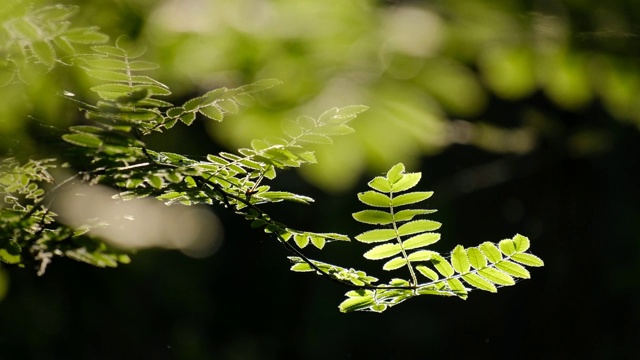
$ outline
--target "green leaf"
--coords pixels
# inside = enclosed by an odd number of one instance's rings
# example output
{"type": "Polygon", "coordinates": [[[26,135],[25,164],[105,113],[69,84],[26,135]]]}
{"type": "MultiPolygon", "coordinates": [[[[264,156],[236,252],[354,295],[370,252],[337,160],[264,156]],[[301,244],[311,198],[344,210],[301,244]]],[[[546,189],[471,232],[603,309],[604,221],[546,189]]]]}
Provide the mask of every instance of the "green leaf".
{"type": "Polygon", "coordinates": [[[398,234],[401,236],[408,235],[416,233],[436,230],[441,227],[441,223],[435,221],[427,220],[414,220],[404,224],[398,228],[398,234]]]}
{"type": "Polygon", "coordinates": [[[451,254],[451,261],[452,265],[456,272],[461,273],[467,273],[470,269],[470,263],[465,250],[462,245],[457,245],[453,250],[451,254]]]}
{"type": "Polygon", "coordinates": [[[384,244],[376,246],[370,250],[364,253],[363,256],[367,259],[374,260],[387,258],[395,255],[403,251],[399,244],[395,244],[384,244]]]}
{"type": "Polygon", "coordinates": [[[482,253],[478,248],[473,247],[467,249],[467,255],[469,259],[470,263],[471,266],[475,269],[479,269],[483,268],[487,266],[487,261],[486,259],[482,253]]]}
{"type": "Polygon", "coordinates": [[[508,261],[503,261],[495,264],[496,268],[505,272],[506,273],[516,277],[521,278],[527,279],[531,277],[529,271],[521,265],[508,261]]]}
{"type": "Polygon", "coordinates": [[[481,276],[490,281],[496,284],[503,285],[511,285],[516,284],[512,277],[505,273],[499,270],[489,267],[477,271],[477,273],[481,276]]]}
{"type": "Polygon", "coordinates": [[[544,265],[544,262],[538,257],[532,254],[526,253],[519,253],[511,256],[511,260],[513,260],[520,263],[528,266],[539,267],[544,265]]]}
{"type": "Polygon", "coordinates": [[[392,206],[396,207],[401,206],[417,203],[421,201],[425,200],[429,198],[433,195],[432,191],[428,192],[415,192],[404,194],[394,197],[392,202],[392,206]]]}
{"type": "Polygon", "coordinates": [[[292,266],[291,266],[290,270],[296,272],[311,272],[316,271],[307,263],[297,263],[292,266]]]}
{"type": "Polygon", "coordinates": [[[436,242],[440,239],[441,235],[438,233],[424,233],[412,237],[404,241],[403,242],[403,248],[407,250],[426,246],[430,245],[436,242]]]}
{"type": "Polygon", "coordinates": [[[375,304],[375,302],[372,296],[363,296],[361,297],[350,297],[343,301],[339,306],[340,311],[344,313],[360,310],[366,309],[375,304]]]}
{"type": "Polygon", "coordinates": [[[375,229],[377,230],[372,230],[364,232],[355,237],[356,240],[366,243],[371,243],[387,241],[396,237],[396,232],[392,229],[375,229]]]}
{"type": "Polygon", "coordinates": [[[413,219],[416,215],[421,215],[430,214],[436,212],[436,210],[416,209],[409,209],[405,210],[402,210],[394,214],[394,217],[393,217],[396,222],[408,221],[413,219]]]}
{"type": "Polygon", "coordinates": [[[387,179],[383,177],[379,176],[375,177],[375,178],[368,182],[368,186],[374,189],[384,193],[389,193],[391,190],[391,185],[387,179]]]}
{"type": "Polygon", "coordinates": [[[49,42],[45,41],[37,41],[30,44],[30,47],[35,57],[43,64],[49,68],[51,68],[55,65],[56,55],[54,48],[49,42]]]}
{"type": "Polygon", "coordinates": [[[352,214],[353,218],[358,221],[363,223],[370,224],[376,224],[385,225],[389,224],[393,222],[393,218],[390,213],[378,210],[364,210],[352,214]]]}
{"type": "Polygon", "coordinates": [[[418,172],[414,173],[406,173],[402,175],[401,179],[400,179],[392,185],[392,192],[400,192],[405,191],[416,186],[419,182],[421,178],[421,173],[418,172]]]}
{"type": "Polygon", "coordinates": [[[501,252],[508,256],[512,255],[512,254],[516,253],[517,250],[514,242],[510,239],[504,239],[499,242],[499,247],[501,252]]]}
{"type": "Polygon", "coordinates": [[[466,299],[468,296],[467,290],[463,284],[459,279],[455,278],[450,278],[452,279],[447,279],[446,281],[450,288],[452,292],[462,299],[466,299]]]}
{"type": "Polygon", "coordinates": [[[314,235],[313,234],[310,238],[313,245],[317,248],[321,250],[324,246],[326,242],[324,238],[320,236],[314,235]]]}
{"type": "Polygon", "coordinates": [[[111,93],[118,94],[116,96],[125,96],[129,94],[132,88],[127,85],[123,84],[105,84],[96,86],[89,88],[93,91],[99,93],[111,93]]]}
{"type": "Polygon", "coordinates": [[[186,125],[188,126],[192,124],[196,117],[195,113],[191,112],[187,112],[180,116],[180,121],[181,121],[186,125]]]}
{"type": "Polygon", "coordinates": [[[309,237],[307,234],[303,233],[296,233],[298,234],[294,234],[294,240],[298,246],[298,247],[303,248],[307,246],[309,242],[309,237]]]}
{"type": "Polygon", "coordinates": [[[387,196],[378,192],[372,191],[365,191],[367,192],[358,193],[358,199],[363,203],[370,206],[379,207],[391,207],[391,199],[387,196]]]}
{"type": "Polygon", "coordinates": [[[230,99],[223,99],[216,102],[216,106],[226,113],[236,114],[239,110],[239,106],[238,105],[234,100],[230,99]]]}
{"type": "Polygon", "coordinates": [[[92,134],[86,133],[75,133],[73,134],[66,134],[62,136],[63,140],[75,145],[80,146],[92,148],[98,148],[103,145],[103,141],[97,136],[92,134]]]}
{"type": "Polygon", "coordinates": [[[392,190],[393,188],[393,184],[394,184],[401,179],[402,175],[401,174],[405,171],[405,167],[403,163],[399,163],[395,165],[387,172],[386,177],[390,184],[392,184],[392,190]]]}
{"type": "Polygon", "coordinates": [[[419,265],[414,268],[423,275],[431,280],[435,281],[439,279],[439,275],[433,270],[424,265],[419,265]]]}
{"type": "Polygon", "coordinates": [[[328,136],[324,135],[311,133],[307,133],[302,135],[295,139],[298,140],[296,141],[303,142],[321,144],[332,144],[333,140],[328,136]]]}
{"type": "Polygon", "coordinates": [[[524,252],[529,249],[530,245],[530,242],[528,238],[522,235],[518,234],[516,234],[512,239],[514,243],[517,252],[520,253],[524,252]]]}
{"type": "Polygon", "coordinates": [[[161,189],[163,187],[164,183],[162,177],[152,174],[148,176],[145,179],[151,186],[157,189],[161,189]]]}
{"type": "Polygon", "coordinates": [[[419,250],[408,255],[409,262],[410,261],[414,262],[421,261],[426,261],[431,260],[432,256],[437,255],[439,254],[433,251],[423,250],[419,250]]]}
{"type": "Polygon", "coordinates": [[[109,40],[108,36],[98,31],[98,27],[83,27],[81,28],[71,29],[65,32],[62,37],[67,41],[72,43],[83,44],[96,44],[103,43],[109,40]]]}
{"type": "Polygon", "coordinates": [[[359,105],[354,105],[341,108],[332,108],[324,112],[318,119],[318,123],[323,124],[343,124],[356,117],[357,114],[367,109],[367,107],[359,105]]]}
{"type": "Polygon", "coordinates": [[[431,261],[437,271],[445,277],[450,277],[454,275],[454,270],[450,263],[443,257],[437,253],[433,253],[431,257],[431,261]]]}
{"type": "Polygon", "coordinates": [[[468,284],[481,290],[487,291],[495,293],[497,290],[493,283],[490,282],[474,273],[463,274],[462,277],[468,284]]]}
{"type": "Polygon", "coordinates": [[[272,201],[277,201],[284,200],[293,201],[305,204],[307,204],[314,201],[312,198],[288,192],[280,191],[269,191],[258,194],[261,199],[262,198],[268,199],[272,201]]]}
{"type": "Polygon", "coordinates": [[[502,260],[502,254],[500,251],[493,243],[489,242],[483,242],[479,247],[482,252],[485,256],[491,263],[495,263],[501,260],[502,260]]]}
{"type": "Polygon", "coordinates": [[[90,48],[97,52],[108,55],[123,58],[127,57],[125,51],[119,48],[113,46],[107,45],[96,45],[98,46],[93,46],[90,48]]]}
{"type": "Polygon", "coordinates": [[[383,266],[383,270],[384,270],[388,271],[397,269],[402,267],[406,265],[407,264],[407,260],[405,258],[401,257],[396,257],[386,262],[383,266]]]}
{"type": "Polygon", "coordinates": [[[271,88],[278,85],[282,84],[281,80],[273,79],[262,79],[251,84],[245,85],[238,88],[238,92],[244,94],[253,93],[263,91],[271,88]]]}

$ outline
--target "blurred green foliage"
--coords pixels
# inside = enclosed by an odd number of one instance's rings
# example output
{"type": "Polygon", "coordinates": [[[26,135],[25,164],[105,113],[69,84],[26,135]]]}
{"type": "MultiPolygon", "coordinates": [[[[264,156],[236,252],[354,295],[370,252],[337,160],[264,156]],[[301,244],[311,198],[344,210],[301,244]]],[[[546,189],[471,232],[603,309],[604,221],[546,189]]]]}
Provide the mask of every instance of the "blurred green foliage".
{"type": "MultiPolygon", "coordinates": [[[[199,91],[225,85],[235,86],[264,78],[278,78],[285,83],[240,121],[230,121],[209,129],[211,137],[227,148],[238,148],[260,135],[278,133],[282,120],[304,113],[317,113],[328,107],[362,103],[373,107],[355,126],[359,137],[340,140],[336,146],[317,150],[320,164],[302,171],[307,180],[327,190],[347,189],[366,168],[379,171],[398,161],[413,164],[422,156],[435,154],[453,143],[472,144],[491,152],[524,154],[534,149],[541,138],[554,135],[548,131],[554,120],[539,117],[535,107],[527,105],[509,119],[494,119],[488,111],[495,102],[515,103],[534,97],[544,97],[566,111],[580,111],[594,102],[601,102],[608,113],[620,121],[640,124],[640,114],[635,96],[640,88],[640,67],[627,43],[638,36],[638,22],[633,21],[639,7],[622,0],[614,1],[596,12],[586,12],[584,4],[570,1],[547,3],[523,1],[444,2],[314,1],[290,0],[271,1],[243,0],[227,1],[184,0],[138,1],[80,1],[82,16],[77,19],[80,25],[97,26],[113,37],[124,33],[148,48],[145,58],[160,65],[159,80],[170,85],[178,97],[187,97],[199,91]],[[350,174],[337,181],[330,174],[348,169],[350,174]]],[[[58,116],[61,105],[53,90],[61,86],[54,73],[39,80],[42,85],[30,88],[27,98],[40,100],[34,106],[40,122],[64,125],[68,118],[58,116]]],[[[16,99],[16,90],[3,88],[3,95],[8,97],[12,106],[3,106],[2,130],[26,146],[30,138],[24,134],[25,114],[35,112],[16,99]]],[[[593,128],[578,127],[568,137],[567,148],[578,155],[606,150],[606,135],[592,138],[593,128]]],[[[77,78],[66,73],[63,86],[77,78]]]]}

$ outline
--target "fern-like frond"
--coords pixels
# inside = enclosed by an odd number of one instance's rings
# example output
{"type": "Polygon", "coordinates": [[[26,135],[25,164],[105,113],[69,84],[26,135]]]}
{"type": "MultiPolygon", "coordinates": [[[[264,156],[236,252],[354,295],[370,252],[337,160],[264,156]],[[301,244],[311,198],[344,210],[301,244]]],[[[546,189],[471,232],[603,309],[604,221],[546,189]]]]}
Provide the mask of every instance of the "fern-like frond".
{"type": "Polygon", "coordinates": [[[360,281],[356,284],[346,274],[360,274],[352,269],[345,273],[345,268],[312,260],[303,261],[299,257],[289,258],[294,264],[290,270],[301,272],[314,271],[346,284],[350,284],[357,289],[345,293],[347,297],[338,307],[342,312],[363,311],[381,312],[410,298],[421,295],[456,296],[465,300],[472,288],[496,293],[498,287],[516,284],[516,279],[530,279],[530,273],[524,266],[544,266],[543,260],[527,252],[530,244],[527,238],[519,234],[510,239],[503,240],[496,244],[487,241],[476,247],[465,248],[458,244],[447,257],[426,248],[440,239],[440,234],[434,231],[440,228],[441,223],[420,217],[436,212],[430,209],[406,208],[432,197],[433,191],[410,191],[421,181],[421,173],[405,173],[404,164],[396,164],[383,176],[377,176],[368,183],[370,190],[358,194],[358,200],[371,208],[353,214],[354,220],[377,227],[355,236],[356,240],[373,246],[362,255],[368,260],[386,260],[381,269],[388,271],[408,271],[408,279],[394,278],[386,284],[375,285],[371,282],[360,281]],[[344,276],[335,277],[336,271],[344,276]]]}

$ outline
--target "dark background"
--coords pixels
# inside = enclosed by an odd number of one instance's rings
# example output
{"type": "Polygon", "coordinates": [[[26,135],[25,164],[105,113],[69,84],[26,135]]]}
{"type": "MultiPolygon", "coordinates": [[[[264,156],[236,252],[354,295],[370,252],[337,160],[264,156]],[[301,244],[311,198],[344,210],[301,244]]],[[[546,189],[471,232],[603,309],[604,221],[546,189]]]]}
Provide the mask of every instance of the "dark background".
{"type": "MultiPolygon", "coordinates": [[[[531,238],[531,251],[545,261],[545,267],[532,269],[532,278],[492,294],[474,290],[467,301],[426,296],[412,299],[381,314],[341,314],[337,308],[346,289],[317,276],[288,272],[287,250],[261,232],[249,228],[245,222],[219,208],[212,209],[224,221],[224,243],[218,252],[204,259],[194,259],[175,251],[149,250],[136,253],[131,264],[114,269],[100,269],[66,259],[57,259],[41,278],[29,269],[3,268],[11,285],[0,306],[0,359],[137,359],[388,359],[455,358],[634,359],[640,339],[640,287],[636,278],[640,271],[640,138],[637,106],[638,28],[640,7],[633,2],[620,0],[608,4],[605,16],[594,1],[579,5],[567,0],[554,6],[520,0],[508,6],[488,1],[483,10],[507,20],[529,24],[531,18],[552,18],[566,28],[567,35],[554,43],[566,53],[592,63],[597,59],[623,65],[617,68],[587,66],[575,82],[587,84],[591,95],[582,100],[575,93],[550,90],[555,67],[537,69],[537,80],[531,90],[511,97],[494,88],[478,59],[455,47],[467,40],[479,49],[501,42],[510,46],[513,39],[468,39],[452,26],[471,12],[456,2],[358,2],[362,7],[356,14],[371,18],[369,30],[384,25],[384,15],[411,6],[437,14],[448,25],[438,52],[411,61],[457,61],[481,89],[483,105],[467,111],[446,103],[463,92],[449,97],[446,76],[437,90],[421,88],[414,78],[401,79],[385,68],[361,102],[371,107],[366,116],[352,123],[358,131],[340,150],[366,153],[358,164],[345,163],[343,171],[355,173],[353,180],[337,188],[310,173],[281,175],[273,186],[315,197],[315,205],[281,204],[271,207],[275,218],[298,228],[355,235],[364,229],[351,220],[351,213],[361,209],[354,193],[364,190],[368,180],[399,160],[408,164],[408,171],[423,171],[422,188],[436,191],[427,205],[439,211],[430,217],[443,223],[441,240],[433,249],[446,253],[457,244],[471,246],[523,234],[531,238]],[[406,152],[382,159],[363,144],[377,142],[371,131],[373,119],[399,116],[376,96],[377,88],[403,89],[437,104],[445,135],[430,144],[418,141],[406,152]],[[608,71],[628,79],[627,94],[607,95],[597,79],[608,77],[608,71]],[[491,142],[508,143],[512,130],[524,130],[535,142],[521,151],[491,142]],[[455,141],[456,123],[472,128],[471,141],[455,141]]],[[[149,58],[169,69],[160,76],[171,80],[178,76],[166,54],[181,41],[206,41],[193,34],[177,34],[166,44],[156,44],[146,22],[156,4],[144,1],[116,2],[107,5],[83,2],[81,14],[104,13],[92,19],[113,37],[124,31],[150,43],[149,58]]],[[[241,146],[246,139],[226,137],[223,131],[246,129],[249,140],[253,130],[238,115],[235,127],[213,130],[203,122],[149,139],[150,147],[200,155],[241,146]]],[[[232,32],[217,32],[214,38],[245,39],[245,54],[234,53],[226,65],[240,70],[231,80],[260,78],[265,60],[259,55],[284,41],[305,67],[313,56],[314,38],[292,49],[291,39],[257,37],[232,32]]],[[[250,109],[250,119],[260,118],[278,132],[280,123],[272,119],[305,110],[331,76],[325,73],[336,64],[329,61],[309,69],[312,80],[301,89],[302,95],[276,92],[273,99],[264,94],[257,109],[250,109]]],[[[363,261],[361,244],[331,243],[321,252],[308,248],[309,257],[375,272],[377,264],[363,261]]],[[[534,41],[516,43],[531,50],[536,61],[548,60],[545,47],[534,41]]],[[[175,104],[198,93],[194,90],[176,91],[175,104]]],[[[407,137],[390,122],[386,137],[407,137]]],[[[345,155],[339,152],[326,155],[325,161],[345,155]]],[[[212,81],[224,84],[229,78],[221,75],[212,81]]],[[[406,101],[400,92],[394,102],[406,101]]],[[[176,88],[190,86],[186,80],[176,88]]]]}

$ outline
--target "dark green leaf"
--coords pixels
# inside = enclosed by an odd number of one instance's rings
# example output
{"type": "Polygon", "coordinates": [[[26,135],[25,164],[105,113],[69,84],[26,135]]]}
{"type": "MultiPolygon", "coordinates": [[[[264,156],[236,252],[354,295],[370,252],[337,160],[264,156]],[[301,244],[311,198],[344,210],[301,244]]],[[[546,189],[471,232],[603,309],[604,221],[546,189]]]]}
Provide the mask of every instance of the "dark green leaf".
{"type": "Polygon", "coordinates": [[[92,148],[98,148],[103,145],[103,141],[98,137],[92,134],[86,133],[76,133],[72,134],[66,134],[62,136],[63,140],[64,140],[75,145],[80,146],[92,148]]]}

